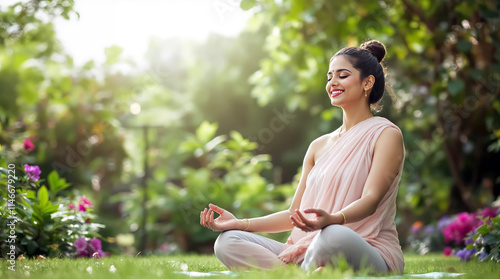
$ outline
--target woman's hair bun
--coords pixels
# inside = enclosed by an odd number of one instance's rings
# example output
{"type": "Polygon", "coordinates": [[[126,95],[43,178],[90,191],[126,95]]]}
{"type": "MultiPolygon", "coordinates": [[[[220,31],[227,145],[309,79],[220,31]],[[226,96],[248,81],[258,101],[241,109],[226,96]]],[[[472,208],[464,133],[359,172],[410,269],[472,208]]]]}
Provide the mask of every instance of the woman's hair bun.
{"type": "Polygon", "coordinates": [[[361,49],[364,49],[368,51],[377,58],[378,62],[382,62],[386,54],[386,49],[384,44],[376,40],[373,40],[362,43],[360,46],[361,49]]]}

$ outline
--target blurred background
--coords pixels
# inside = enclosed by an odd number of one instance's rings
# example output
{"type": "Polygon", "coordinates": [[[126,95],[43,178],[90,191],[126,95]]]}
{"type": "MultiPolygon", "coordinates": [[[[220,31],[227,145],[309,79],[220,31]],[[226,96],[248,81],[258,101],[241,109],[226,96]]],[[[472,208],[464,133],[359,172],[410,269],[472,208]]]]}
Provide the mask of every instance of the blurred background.
{"type": "MultiPolygon", "coordinates": [[[[423,224],[432,224],[446,216],[490,207],[500,193],[500,3],[492,0],[467,1],[393,0],[382,1],[244,0],[135,1],[101,0],[71,1],[65,0],[19,1],[1,0],[0,8],[0,166],[34,164],[40,167],[44,180],[53,169],[71,185],[62,192],[66,196],[86,195],[92,202],[97,222],[106,226],[99,231],[105,250],[113,253],[146,254],[189,252],[211,253],[216,234],[199,225],[199,213],[211,202],[231,211],[239,218],[254,217],[288,208],[300,175],[302,160],[310,141],[341,126],[341,110],[331,106],[324,88],[329,59],[340,48],[358,45],[366,40],[377,39],[387,46],[388,83],[398,98],[383,97],[383,110],[377,113],[398,125],[403,132],[406,151],[404,174],[399,188],[397,224],[402,246],[410,247],[410,233],[423,224]],[[34,148],[26,153],[25,139],[33,142],[34,148]]],[[[289,233],[267,235],[284,242],[289,233]]]]}

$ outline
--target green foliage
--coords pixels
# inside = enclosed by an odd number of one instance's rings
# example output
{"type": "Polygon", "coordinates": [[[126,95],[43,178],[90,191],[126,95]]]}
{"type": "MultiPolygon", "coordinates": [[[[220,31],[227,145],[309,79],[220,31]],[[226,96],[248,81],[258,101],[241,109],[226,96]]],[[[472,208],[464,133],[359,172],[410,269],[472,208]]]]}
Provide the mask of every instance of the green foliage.
{"type": "MultiPolygon", "coordinates": [[[[274,185],[261,175],[263,171],[271,168],[270,157],[266,155],[255,155],[256,144],[244,138],[236,131],[231,132],[229,138],[223,135],[217,136],[217,123],[203,122],[194,133],[181,143],[179,152],[189,155],[178,177],[171,177],[165,186],[161,183],[148,181],[148,226],[151,240],[159,239],[164,241],[165,237],[161,232],[166,233],[180,245],[182,249],[194,249],[201,244],[214,240],[217,234],[199,225],[199,214],[210,202],[218,205],[234,213],[240,218],[258,216],[284,209],[288,206],[294,190],[291,185],[274,185]]],[[[138,224],[142,218],[139,204],[142,200],[142,192],[138,188],[131,193],[124,196],[128,222],[138,224]]]]}
{"type": "Polygon", "coordinates": [[[476,256],[482,261],[492,261],[500,263],[500,215],[496,215],[498,216],[489,219],[489,217],[482,219],[484,224],[476,229],[476,232],[473,236],[474,243],[468,245],[467,248],[476,250],[476,256]]]}
{"type": "Polygon", "coordinates": [[[95,217],[88,206],[85,211],[69,208],[70,200],[63,193],[70,185],[53,170],[49,175],[48,187],[40,180],[32,181],[25,175],[19,176],[20,169],[8,168],[0,168],[0,236],[2,256],[5,257],[9,247],[14,246],[16,255],[23,255],[28,258],[35,257],[39,255],[54,257],[64,256],[69,257],[75,256],[73,242],[80,237],[95,237],[100,235],[96,231],[104,226],[91,222],[95,217]]]}
{"type": "Polygon", "coordinates": [[[346,46],[356,46],[369,39],[377,39],[386,44],[388,52],[384,63],[390,69],[387,78],[400,100],[382,99],[386,107],[395,106],[400,112],[385,110],[380,113],[396,123],[403,131],[407,152],[404,175],[401,185],[399,209],[408,215],[427,216],[431,219],[439,218],[440,212],[473,211],[492,202],[481,197],[491,195],[482,185],[487,179],[498,185],[500,179],[495,162],[500,159],[499,144],[500,115],[498,108],[500,73],[499,69],[500,61],[498,23],[498,6],[491,0],[463,1],[456,5],[449,1],[416,1],[406,0],[384,1],[283,1],[264,0],[256,2],[260,9],[251,20],[249,27],[257,31],[262,25],[270,29],[264,45],[268,56],[260,61],[260,69],[253,74],[249,81],[254,85],[252,92],[262,106],[277,100],[284,100],[290,111],[303,110],[316,117],[324,117],[319,127],[327,127],[330,131],[337,127],[336,119],[341,118],[341,110],[332,110],[324,94],[325,79],[330,57],[339,49],[346,46]]]}

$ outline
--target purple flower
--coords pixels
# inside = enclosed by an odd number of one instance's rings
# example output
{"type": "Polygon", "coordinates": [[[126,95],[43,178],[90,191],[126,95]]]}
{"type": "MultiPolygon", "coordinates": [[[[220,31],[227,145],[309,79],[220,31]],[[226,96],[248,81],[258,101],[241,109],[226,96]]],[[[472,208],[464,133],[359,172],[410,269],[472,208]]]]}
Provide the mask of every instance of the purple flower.
{"type": "Polygon", "coordinates": [[[437,225],[437,229],[441,231],[452,222],[452,220],[449,216],[445,216],[443,217],[438,221],[437,225]]]}
{"type": "Polygon", "coordinates": [[[88,257],[88,251],[86,250],[85,250],[78,252],[77,250],[77,257],[88,257]]]}
{"type": "Polygon", "coordinates": [[[486,254],[488,253],[483,252],[479,254],[478,257],[479,260],[482,260],[490,255],[486,254]]]}
{"type": "Polygon", "coordinates": [[[473,235],[471,235],[465,239],[465,244],[466,246],[470,244],[473,244],[474,242],[473,235]]]}
{"type": "Polygon", "coordinates": [[[94,254],[93,252],[91,256],[97,258],[103,258],[105,255],[103,251],[101,250],[97,250],[99,251],[95,251],[94,254]]]}
{"type": "Polygon", "coordinates": [[[102,251],[101,242],[99,238],[94,238],[88,242],[89,248],[91,249],[89,249],[92,254],[101,250],[102,253],[102,251]]]}
{"type": "Polygon", "coordinates": [[[430,235],[431,234],[435,231],[435,227],[432,225],[427,225],[424,230],[424,234],[426,235],[430,235]]]}
{"type": "Polygon", "coordinates": [[[476,250],[474,249],[469,249],[465,248],[461,250],[460,250],[455,253],[455,256],[460,257],[460,261],[470,261],[471,256],[475,253],[476,253],[476,250]]]}
{"type": "Polygon", "coordinates": [[[35,182],[39,180],[41,172],[38,166],[34,165],[35,166],[30,166],[26,164],[24,166],[25,171],[27,174],[30,180],[34,181],[35,182]]]}
{"type": "Polygon", "coordinates": [[[82,238],[77,239],[74,243],[75,248],[78,253],[85,251],[86,253],[87,244],[86,240],[82,237],[82,238]]]}
{"type": "Polygon", "coordinates": [[[411,228],[411,232],[414,234],[418,233],[423,225],[424,224],[420,221],[417,221],[413,223],[411,228]]]}

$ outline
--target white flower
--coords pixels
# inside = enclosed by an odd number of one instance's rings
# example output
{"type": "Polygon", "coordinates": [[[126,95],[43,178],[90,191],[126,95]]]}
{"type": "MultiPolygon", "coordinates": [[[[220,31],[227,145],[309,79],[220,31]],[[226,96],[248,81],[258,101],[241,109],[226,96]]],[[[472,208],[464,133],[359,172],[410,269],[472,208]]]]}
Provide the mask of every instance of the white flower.
{"type": "Polygon", "coordinates": [[[89,265],[86,269],[86,271],[90,274],[92,274],[92,267],[90,266],[89,265]]]}
{"type": "Polygon", "coordinates": [[[188,270],[188,265],[186,263],[182,263],[180,267],[181,267],[181,270],[185,272],[186,271],[188,270]]]}
{"type": "Polygon", "coordinates": [[[109,269],[109,270],[111,273],[115,273],[117,269],[116,268],[114,265],[111,265],[109,269]]]}

